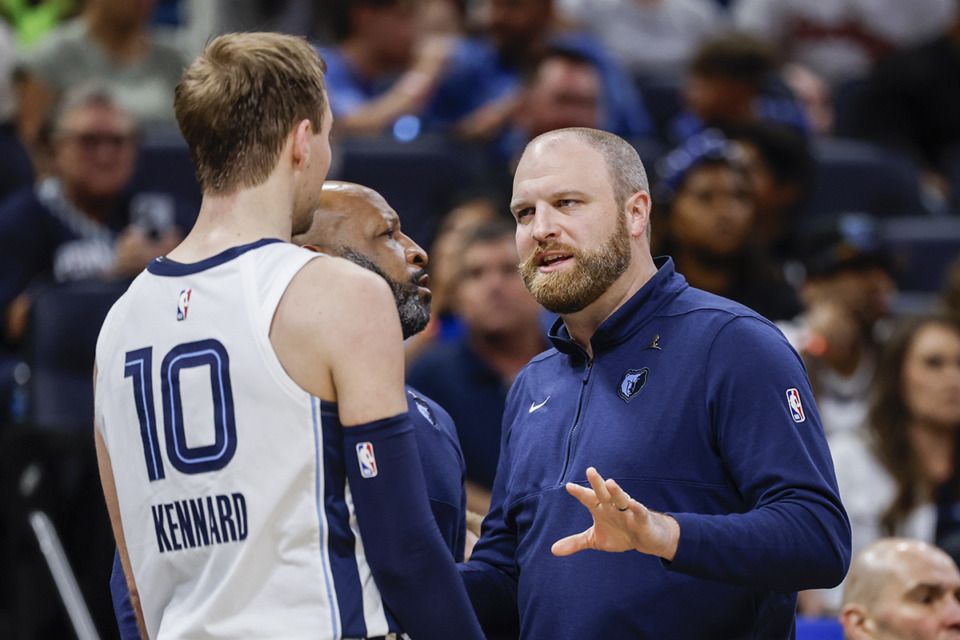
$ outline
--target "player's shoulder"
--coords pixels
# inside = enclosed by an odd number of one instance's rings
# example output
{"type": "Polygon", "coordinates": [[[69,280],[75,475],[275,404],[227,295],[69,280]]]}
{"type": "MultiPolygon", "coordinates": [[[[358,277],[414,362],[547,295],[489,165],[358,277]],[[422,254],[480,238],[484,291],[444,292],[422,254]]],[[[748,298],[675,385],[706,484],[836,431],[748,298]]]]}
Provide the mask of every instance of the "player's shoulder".
{"type": "Polygon", "coordinates": [[[357,332],[382,330],[385,317],[396,319],[396,306],[388,284],[381,276],[341,258],[326,256],[307,262],[293,278],[284,294],[277,311],[277,317],[283,326],[309,334],[318,331],[327,331],[329,335],[347,335],[357,332]]]}
{"type": "Polygon", "coordinates": [[[297,248],[302,251],[308,251],[314,255],[316,259],[309,261],[304,267],[304,273],[312,273],[322,277],[328,274],[342,274],[348,277],[353,273],[358,274],[370,273],[369,270],[363,268],[343,258],[320,252],[313,251],[303,248],[297,248]]]}
{"type": "Polygon", "coordinates": [[[384,292],[389,293],[389,287],[383,278],[371,271],[342,258],[321,254],[322,258],[308,261],[291,282],[291,286],[308,289],[308,299],[326,299],[333,302],[345,301],[343,294],[348,294],[346,300],[367,296],[381,297],[384,292]]]}

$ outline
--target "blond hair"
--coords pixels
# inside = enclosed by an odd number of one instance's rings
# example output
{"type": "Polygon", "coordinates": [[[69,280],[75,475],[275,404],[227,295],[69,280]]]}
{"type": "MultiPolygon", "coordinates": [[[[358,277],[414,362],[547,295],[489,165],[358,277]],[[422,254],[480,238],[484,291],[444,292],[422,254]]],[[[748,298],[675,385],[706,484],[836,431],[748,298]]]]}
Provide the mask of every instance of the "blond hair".
{"type": "Polygon", "coordinates": [[[175,92],[174,108],[181,132],[189,147],[202,191],[206,194],[222,194],[262,184],[273,171],[288,134],[303,119],[310,120],[314,133],[320,132],[326,108],[327,98],[323,75],[327,68],[321,57],[303,38],[275,33],[234,33],[220,36],[211,42],[184,72],[175,92]]]}

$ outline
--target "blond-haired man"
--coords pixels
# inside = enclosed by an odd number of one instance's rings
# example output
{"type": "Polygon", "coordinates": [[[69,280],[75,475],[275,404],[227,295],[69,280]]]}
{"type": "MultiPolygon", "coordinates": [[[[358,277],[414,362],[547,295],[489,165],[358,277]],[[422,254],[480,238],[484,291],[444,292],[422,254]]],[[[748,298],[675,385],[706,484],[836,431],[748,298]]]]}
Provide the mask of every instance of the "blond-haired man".
{"type": "Polygon", "coordinates": [[[141,633],[150,638],[371,638],[406,632],[417,638],[449,638],[451,627],[471,638],[481,638],[449,552],[443,544],[427,504],[404,392],[401,330],[391,293],[383,279],[342,259],[323,257],[290,244],[291,235],[308,229],[330,162],[329,134],[332,122],[323,79],[324,63],[304,40],[281,34],[229,34],[214,40],[185,72],[176,92],[176,117],[193,156],[204,197],[196,224],[181,245],[149,266],[107,316],[97,347],[96,438],[104,489],[141,633]],[[448,606],[434,606],[440,593],[448,606]]]}

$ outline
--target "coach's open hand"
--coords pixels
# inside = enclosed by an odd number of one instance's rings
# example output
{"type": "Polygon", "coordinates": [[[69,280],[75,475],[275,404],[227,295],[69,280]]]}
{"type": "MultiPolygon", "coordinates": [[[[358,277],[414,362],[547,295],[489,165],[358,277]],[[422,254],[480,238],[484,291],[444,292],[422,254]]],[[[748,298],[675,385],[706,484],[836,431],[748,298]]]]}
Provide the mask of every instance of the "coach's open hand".
{"type": "Polygon", "coordinates": [[[579,500],[593,515],[594,525],[582,532],[559,540],[552,547],[552,552],[558,556],[566,556],[585,549],[594,549],[611,552],[634,550],[653,555],[672,561],[676,553],[680,532],[679,525],[673,517],[650,510],[623,491],[613,479],[604,480],[595,468],[591,467],[585,472],[592,489],[572,483],[566,485],[568,492],[579,500]]]}

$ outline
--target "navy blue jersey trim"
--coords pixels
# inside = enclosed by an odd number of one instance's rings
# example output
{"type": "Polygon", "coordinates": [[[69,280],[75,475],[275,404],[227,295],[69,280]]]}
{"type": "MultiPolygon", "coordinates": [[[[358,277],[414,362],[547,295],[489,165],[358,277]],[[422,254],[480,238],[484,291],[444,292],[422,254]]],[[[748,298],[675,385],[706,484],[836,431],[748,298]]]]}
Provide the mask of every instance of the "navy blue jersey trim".
{"type": "MultiPolygon", "coordinates": [[[[338,613],[342,629],[342,637],[353,638],[368,638],[367,622],[363,607],[363,588],[357,561],[356,548],[357,541],[350,526],[350,511],[346,501],[346,477],[345,464],[357,464],[355,457],[351,458],[343,450],[342,426],[339,419],[337,403],[319,400],[323,446],[324,493],[322,497],[328,525],[328,548],[331,571],[337,595],[338,613]]],[[[395,632],[398,628],[394,623],[389,628],[395,632]]]]}
{"type": "MultiPolygon", "coordinates": [[[[343,427],[340,422],[337,403],[320,399],[319,406],[323,456],[324,489],[323,502],[328,524],[328,546],[331,570],[337,596],[338,610],[343,638],[368,638],[367,620],[363,608],[363,585],[360,576],[356,553],[357,540],[350,526],[350,511],[346,501],[346,464],[357,464],[356,457],[343,450],[343,427]]],[[[398,633],[401,629],[388,609],[384,611],[390,633],[398,633]]]]}
{"type": "MultiPolygon", "coordinates": [[[[315,488],[315,496],[319,530],[319,549],[329,607],[331,612],[332,631],[334,637],[339,637],[341,619],[337,615],[334,604],[335,586],[331,584],[334,579],[331,575],[333,568],[328,566],[329,558],[324,538],[329,534],[330,521],[325,509],[326,501],[325,496],[321,495],[321,479],[320,474],[325,472],[327,465],[322,462],[326,459],[326,451],[321,451],[321,447],[325,447],[326,441],[321,436],[321,430],[324,422],[318,414],[323,412],[318,407],[319,399],[311,396],[311,404],[313,420],[313,431],[315,442],[316,467],[315,488]]],[[[324,493],[327,493],[326,478],[324,478],[324,493]]]]}
{"type": "Polygon", "coordinates": [[[214,256],[195,263],[180,263],[163,256],[154,260],[147,266],[147,270],[153,275],[164,276],[182,276],[197,273],[217,266],[227,262],[251,250],[270,244],[284,242],[276,238],[264,238],[251,243],[230,248],[214,256]]]}

